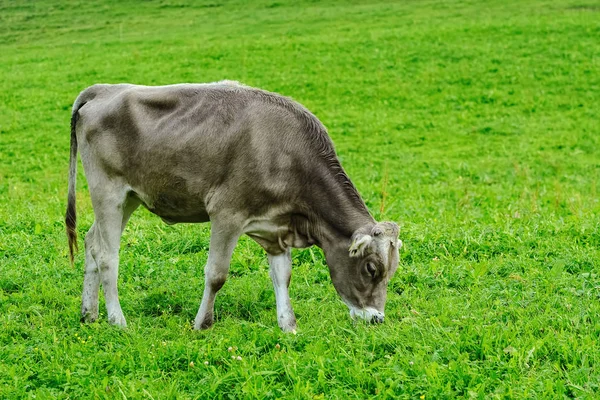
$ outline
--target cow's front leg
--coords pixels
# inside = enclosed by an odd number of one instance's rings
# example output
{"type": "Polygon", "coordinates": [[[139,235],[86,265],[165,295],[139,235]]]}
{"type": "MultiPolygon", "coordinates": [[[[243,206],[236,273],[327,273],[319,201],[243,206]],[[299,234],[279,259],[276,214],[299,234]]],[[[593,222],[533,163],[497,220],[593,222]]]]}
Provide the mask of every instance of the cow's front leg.
{"type": "Polygon", "coordinates": [[[285,332],[291,332],[295,333],[296,327],[296,319],[291,304],[288,290],[291,277],[292,260],[291,259],[291,250],[288,248],[284,253],[277,255],[268,255],[270,267],[270,274],[273,284],[275,293],[278,323],[281,329],[285,332]]]}
{"type": "Polygon", "coordinates": [[[229,224],[220,223],[218,219],[212,219],[211,226],[211,233],[209,253],[208,259],[205,268],[205,286],[202,301],[194,323],[194,329],[206,329],[211,327],[214,321],[214,302],[217,293],[225,283],[229,268],[232,254],[240,234],[239,228],[232,226],[229,224]]]}

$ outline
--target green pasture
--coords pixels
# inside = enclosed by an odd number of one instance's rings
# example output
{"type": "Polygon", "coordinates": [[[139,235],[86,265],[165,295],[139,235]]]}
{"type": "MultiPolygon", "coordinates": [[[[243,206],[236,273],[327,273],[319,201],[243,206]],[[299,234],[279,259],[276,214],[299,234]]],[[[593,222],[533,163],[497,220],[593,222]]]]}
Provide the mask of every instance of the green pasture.
{"type": "MultiPolygon", "coordinates": [[[[94,1],[0,0],[0,399],[213,399],[302,399],[599,398],[600,389],[600,3],[596,0],[401,1],[217,0],[94,1]],[[80,251],[72,268],[69,263],[63,219],[66,204],[70,108],[78,93],[90,84],[127,82],[147,85],[214,81],[228,79],[288,95],[305,105],[327,126],[342,163],[376,219],[397,221],[404,243],[399,270],[390,284],[384,325],[353,324],[331,283],[321,250],[314,248],[294,252],[294,269],[290,292],[298,320],[298,335],[284,334],[278,329],[266,255],[257,244],[243,237],[234,254],[229,279],[217,298],[215,327],[202,333],[191,330],[203,291],[203,266],[207,258],[209,225],[166,225],[143,208],[134,214],[122,238],[119,286],[121,303],[129,326],[123,330],[108,325],[101,298],[101,319],[87,326],[78,322],[84,258],[80,251]]],[[[80,164],[77,194],[80,244],[94,217],[80,164]]]]}

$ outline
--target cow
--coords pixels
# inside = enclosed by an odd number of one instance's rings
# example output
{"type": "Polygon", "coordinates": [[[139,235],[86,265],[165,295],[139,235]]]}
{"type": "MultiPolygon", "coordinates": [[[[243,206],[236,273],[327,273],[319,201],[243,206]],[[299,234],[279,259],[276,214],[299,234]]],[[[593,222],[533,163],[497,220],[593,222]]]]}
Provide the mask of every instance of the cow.
{"type": "Polygon", "coordinates": [[[278,325],[284,332],[296,332],[296,320],[288,293],[292,267],[291,248],[322,247],[334,287],[348,308],[353,319],[360,318],[373,323],[383,323],[387,286],[399,265],[399,226],[393,222],[376,222],[340,164],[325,127],[310,111],[290,98],[230,81],[216,83],[145,86],[129,84],[97,84],[81,91],[72,108],[68,200],[65,220],[71,261],[77,248],[76,225],[76,173],[78,148],[88,185],[95,219],[85,238],[85,262],[81,314],[82,322],[93,322],[98,318],[99,288],[102,282],[109,323],[123,327],[127,325],[118,298],[117,283],[121,234],[132,214],[141,204],[168,224],[211,222],[210,242],[205,270],[205,284],[201,304],[194,322],[195,330],[212,327],[215,297],[226,281],[233,250],[240,236],[246,234],[266,250],[275,293],[278,325]]]}

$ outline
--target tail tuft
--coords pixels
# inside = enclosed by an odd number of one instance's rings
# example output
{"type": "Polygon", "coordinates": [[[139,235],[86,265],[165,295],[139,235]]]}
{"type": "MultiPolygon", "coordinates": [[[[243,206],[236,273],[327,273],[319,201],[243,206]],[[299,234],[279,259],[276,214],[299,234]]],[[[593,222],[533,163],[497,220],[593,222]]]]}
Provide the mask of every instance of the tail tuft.
{"type": "Polygon", "coordinates": [[[71,265],[74,265],[74,253],[78,251],[76,224],[76,179],[77,157],[77,148],[76,127],[78,116],[78,111],[79,107],[74,107],[71,119],[71,131],[70,154],[69,176],[68,191],[68,201],[65,219],[66,227],[66,231],[68,239],[71,265]]]}

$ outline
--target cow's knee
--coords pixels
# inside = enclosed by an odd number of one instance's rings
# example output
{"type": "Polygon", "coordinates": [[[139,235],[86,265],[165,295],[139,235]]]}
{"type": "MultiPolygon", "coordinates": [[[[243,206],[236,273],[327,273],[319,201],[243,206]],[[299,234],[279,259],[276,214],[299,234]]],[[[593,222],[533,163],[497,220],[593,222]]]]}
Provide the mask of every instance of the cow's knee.
{"type": "Polygon", "coordinates": [[[206,284],[214,293],[220,290],[226,282],[227,274],[226,272],[218,271],[207,271],[206,278],[206,284]]]}

